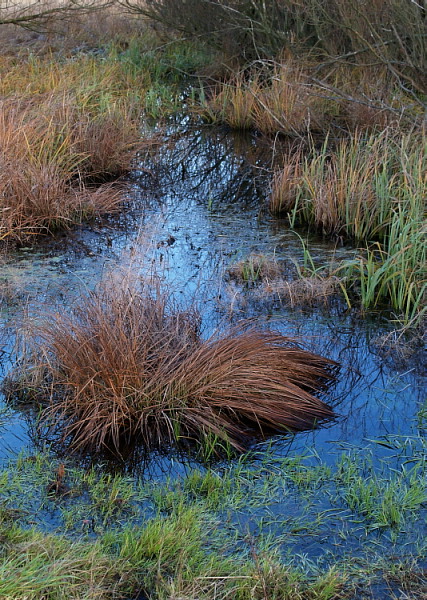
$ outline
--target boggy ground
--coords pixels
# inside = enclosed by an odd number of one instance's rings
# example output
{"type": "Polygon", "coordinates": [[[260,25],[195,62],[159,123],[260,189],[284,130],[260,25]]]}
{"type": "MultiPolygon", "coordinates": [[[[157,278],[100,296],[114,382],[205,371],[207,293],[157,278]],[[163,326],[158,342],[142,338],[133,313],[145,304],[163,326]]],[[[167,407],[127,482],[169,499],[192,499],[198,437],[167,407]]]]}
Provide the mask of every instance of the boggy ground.
{"type": "MultiPolygon", "coordinates": [[[[381,39],[383,13],[375,3],[366,15],[332,3],[336,32],[328,38],[326,27],[332,20],[322,10],[313,24],[314,2],[290,3],[292,23],[302,23],[285,42],[269,48],[261,34],[267,22],[260,13],[246,14],[243,1],[238,7],[244,21],[221,15],[242,36],[227,36],[229,44],[221,43],[220,31],[205,30],[201,39],[184,7],[197,14],[194,3],[153,2],[156,32],[137,17],[108,12],[61,22],[61,30],[36,39],[12,28],[0,60],[1,131],[0,236],[6,251],[41,235],[126,206],[128,184],[110,185],[132,169],[133,159],[151,177],[159,139],[145,126],[183,109],[194,117],[269,136],[291,136],[296,142],[291,152],[276,152],[273,169],[261,168],[272,184],[266,206],[294,226],[301,225],[362,247],[354,259],[320,267],[305,245],[303,263],[295,265],[294,280],[333,280],[348,306],[391,307],[402,326],[422,329],[425,295],[425,225],[423,221],[427,170],[422,114],[424,101],[422,8],[414,3],[403,11],[397,0],[389,3],[393,39],[381,39]],[[184,18],[187,39],[177,39],[172,26],[181,27],[184,18]],[[336,47],[320,47],[319,38],[334,40],[336,47]],[[252,35],[247,35],[247,18],[252,19],[252,35]],[[296,53],[308,39],[313,46],[296,53]]],[[[47,450],[25,452],[5,465],[1,477],[2,558],[0,596],[7,598],[242,598],[421,598],[426,596],[425,548],[425,405],[417,407],[410,435],[381,437],[367,446],[346,447],[334,458],[265,447],[228,464],[205,466],[185,463],[176,473],[169,462],[170,479],[153,472],[112,474],[106,464],[88,468],[47,450]]],[[[250,258],[240,269],[246,280],[264,279],[266,293],[278,294],[271,276],[250,258]]]]}
{"type": "Polygon", "coordinates": [[[278,598],[424,598],[426,591],[425,563],[417,563],[425,553],[425,529],[419,527],[425,519],[426,487],[425,444],[414,439],[418,452],[407,461],[407,440],[395,445],[389,457],[394,467],[374,468],[369,454],[339,452],[334,467],[313,456],[280,457],[266,446],[232,464],[201,469],[195,465],[167,466],[168,475],[149,471],[137,476],[107,472],[101,467],[81,468],[46,453],[21,454],[5,466],[2,477],[1,534],[4,560],[0,588],[3,598],[58,598],[278,598]]]}

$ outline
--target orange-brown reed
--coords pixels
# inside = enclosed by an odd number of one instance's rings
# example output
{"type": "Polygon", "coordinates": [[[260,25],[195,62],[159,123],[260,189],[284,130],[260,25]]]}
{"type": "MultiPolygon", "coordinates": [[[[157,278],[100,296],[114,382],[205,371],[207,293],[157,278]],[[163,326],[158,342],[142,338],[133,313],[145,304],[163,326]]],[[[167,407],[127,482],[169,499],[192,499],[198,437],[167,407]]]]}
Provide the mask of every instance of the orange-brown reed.
{"type": "Polygon", "coordinates": [[[333,417],[333,410],[318,397],[334,379],[336,363],[302,349],[292,340],[278,333],[239,326],[205,340],[199,335],[197,314],[193,310],[175,311],[167,293],[145,283],[116,286],[109,277],[96,290],[82,297],[72,311],[52,314],[37,325],[33,340],[33,351],[26,366],[21,366],[13,378],[14,384],[9,388],[18,396],[31,394],[47,404],[42,413],[42,423],[60,425],[63,439],[71,440],[71,448],[93,452],[109,449],[117,452],[136,443],[141,443],[148,449],[189,443],[202,448],[204,443],[223,444],[242,451],[254,437],[271,433],[306,430],[333,417]]]}
{"type": "Polygon", "coordinates": [[[92,185],[121,175],[129,169],[135,150],[147,143],[140,135],[138,123],[129,110],[116,106],[97,114],[79,105],[71,93],[42,95],[37,102],[9,98],[0,102],[0,239],[5,237],[22,239],[27,235],[66,227],[97,214],[117,210],[123,196],[121,190],[110,185],[96,186],[92,185]]]}

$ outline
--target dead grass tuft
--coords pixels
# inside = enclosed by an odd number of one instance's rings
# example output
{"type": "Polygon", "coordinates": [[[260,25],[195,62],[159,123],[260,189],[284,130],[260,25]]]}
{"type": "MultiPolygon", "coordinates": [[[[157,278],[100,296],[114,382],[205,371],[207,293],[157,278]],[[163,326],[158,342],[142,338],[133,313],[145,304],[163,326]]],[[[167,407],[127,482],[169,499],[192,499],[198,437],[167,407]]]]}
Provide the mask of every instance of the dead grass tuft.
{"type": "Polygon", "coordinates": [[[317,276],[310,276],[293,280],[277,279],[259,289],[257,294],[262,298],[274,296],[278,297],[280,301],[293,307],[298,306],[313,306],[321,304],[328,304],[332,296],[337,295],[340,291],[340,279],[335,276],[329,276],[325,277],[317,276]]]}
{"type": "Polygon", "coordinates": [[[31,234],[50,233],[58,229],[66,229],[77,223],[100,214],[110,213],[118,209],[123,199],[123,189],[106,184],[96,188],[87,187],[81,182],[72,183],[63,180],[63,173],[54,165],[34,165],[28,162],[15,164],[9,162],[4,165],[0,162],[3,167],[0,174],[0,239],[15,240],[22,240],[31,234]]]}
{"type": "Polygon", "coordinates": [[[278,432],[306,430],[333,417],[333,410],[317,397],[333,381],[336,363],[301,349],[294,341],[277,333],[239,326],[205,340],[199,334],[197,313],[176,310],[165,292],[144,282],[116,285],[108,278],[99,288],[81,298],[70,314],[62,312],[46,317],[35,329],[29,361],[15,372],[9,394],[28,399],[28,390],[42,402],[49,402],[42,415],[42,423],[61,425],[64,440],[69,439],[74,450],[98,451],[107,448],[116,451],[140,441],[147,449],[184,443],[209,444],[225,443],[239,450],[245,449],[253,437],[278,432]]]}
{"type": "Polygon", "coordinates": [[[242,283],[254,283],[260,281],[270,281],[279,277],[281,273],[281,268],[276,259],[263,254],[253,252],[244,259],[239,261],[230,267],[227,272],[230,278],[242,283]]]}
{"type": "Polygon", "coordinates": [[[93,185],[118,177],[130,169],[132,159],[135,153],[151,143],[140,136],[138,121],[129,110],[116,105],[107,111],[94,115],[92,110],[81,107],[73,94],[46,94],[37,104],[29,100],[4,100],[0,106],[0,239],[23,239],[29,234],[50,232],[59,228],[68,228],[73,224],[96,215],[118,210],[123,194],[119,186],[103,185],[97,188],[93,185]]]}

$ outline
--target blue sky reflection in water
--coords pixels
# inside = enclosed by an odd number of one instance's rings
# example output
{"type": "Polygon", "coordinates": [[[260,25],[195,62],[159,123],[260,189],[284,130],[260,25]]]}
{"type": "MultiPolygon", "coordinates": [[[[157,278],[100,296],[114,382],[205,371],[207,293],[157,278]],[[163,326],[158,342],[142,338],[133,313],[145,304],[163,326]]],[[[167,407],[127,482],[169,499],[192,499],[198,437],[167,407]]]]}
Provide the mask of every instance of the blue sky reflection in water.
{"type": "MultiPolygon", "coordinates": [[[[182,303],[194,298],[199,302],[205,336],[227,321],[248,318],[301,340],[305,347],[336,360],[343,365],[339,381],[330,394],[338,416],[336,423],[316,431],[297,435],[291,445],[295,447],[314,446],[324,460],[337,443],[363,445],[384,436],[408,436],[417,433],[415,416],[423,400],[423,379],[416,363],[385,360],[374,340],[390,328],[381,315],[363,317],[346,311],[344,305],[327,308],[288,309],[277,302],[257,299],[249,290],[230,288],[225,280],[226,268],[254,251],[274,257],[278,262],[303,259],[303,249],[297,236],[283,223],[270,216],[266,207],[266,151],[258,148],[254,138],[232,136],[223,132],[177,131],[150,164],[145,163],[131,175],[127,207],[122,215],[92,227],[86,227],[40,246],[24,248],[4,259],[0,269],[0,281],[7,286],[11,301],[3,303],[2,326],[9,335],[3,334],[2,372],[7,371],[15,324],[19,324],[24,315],[37,313],[41,305],[68,304],[85,289],[92,287],[105,271],[136,256],[145,231],[154,238],[152,246],[166,280],[182,303]]],[[[353,250],[310,237],[309,247],[316,264],[350,255],[353,250]]],[[[12,426],[4,425],[1,446],[17,449],[25,438],[25,427],[15,413],[12,426]]]]}
{"type": "MultiPolygon", "coordinates": [[[[151,247],[166,282],[183,305],[195,299],[201,313],[203,335],[247,317],[262,326],[272,327],[301,341],[306,348],[338,361],[342,366],[338,381],[328,396],[337,411],[337,421],[316,430],[291,436],[278,436],[255,447],[254,470],[268,447],[272,458],[259,480],[248,475],[250,494],[247,504],[222,512],[224,527],[255,538],[263,531],[282,541],[282,551],[299,563],[303,558],[333,563],[335,554],[366,555],[384,546],[389,554],[416,555],[425,524],[425,508],[420,518],[407,525],[399,540],[400,551],[388,533],[382,539],[376,531],[365,529],[343,499],[334,499],[334,483],[322,478],[323,469],[341,462],[343,453],[360,461],[368,480],[390,476],[392,471],[383,472],[383,459],[387,459],[389,468],[410,468],[412,456],[426,451],[419,443],[425,436],[426,421],[416,416],[425,401],[425,384],[419,356],[400,362],[384,355],[374,340],[391,329],[382,314],[363,316],[346,310],[344,303],[334,302],[327,308],[289,308],[277,301],[258,297],[253,287],[243,288],[226,280],[227,267],[254,252],[274,256],[279,263],[305,258],[299,238],[284,223],[268,215],[265,165],[270,166],[268,155],[258,149],[254,138],[233,137],[224,132],[174,131],[173,138],[150,163],[141,165],[131,175],[126,209],[121,215],[4,257],[0,269],[0,282],[5,299],[0,308],[2,352],[0,378],[6,374],[15,355],[15,335],[29,317],[35,319],[41,307],[68,306],[84,291],[92,288],[105,272],[123,264],[140,265],[139,255],[147,235],[153,237],[151,247]],[[304,484],[304,465],[319,466],[319,483],[304,484]],[[257,491],[267,480],[271,497],[266,506],[257,504],[257,491]],[[291,462],[300,454],[306,457],[301,465],[291,462]]],[[[31,408],[23,412],[9,410],[0,416],[0,461],[17,455],[22,447],[33,453],[35,415],[31,408]]],[[[165,480],[171,474],[179,482],[198,465],[175,457],[156,457],[143,473],[144,479],[165,480]]],[[[307,241],[315,264],[351,255],[355,251],[312,237],[307,241]]],[[[39,525],[48,529],[61,523],[61,508],[45,510],[40,504],[39,525]]],[[[149,501],[143,498],[138,519],[156,511],[149,501]]],[[[233,469],[234,465],[224,465],[218,469],[233,469]]]]}

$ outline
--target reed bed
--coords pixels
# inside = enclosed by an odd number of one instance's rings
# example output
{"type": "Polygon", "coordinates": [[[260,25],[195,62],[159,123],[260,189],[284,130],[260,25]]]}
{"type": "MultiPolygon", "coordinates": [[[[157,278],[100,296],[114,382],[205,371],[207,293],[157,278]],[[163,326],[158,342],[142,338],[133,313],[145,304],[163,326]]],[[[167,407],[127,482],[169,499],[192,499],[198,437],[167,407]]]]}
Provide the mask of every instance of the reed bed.
{"type": "Polygon", "coordinates": [[[276,333],[241,326],[203,340],[198,331],[198,316],[192,311],[176,311],[167,294],[158,288],[154,290],[146,283],[118,286],[107,280],[95,291],[81,298],[72,312],[50,315],[36,326],[29,361],[17,370],[8,389],[18,398],[34,397],[45,405],[41,420],[46,424],[61,423],[62,437],[71,441],[71,448],[96,452],[107,448],[117,452],[139,442],[149,449],[183,444],[220,446],[244,450],[256,436],[309,429],[334,417],[332,409],[317,396],[325,392],[335,376],[336,363],[301,349],[293,340],[276,333]]]}
{"type": "Polygon", "coordinates": [[[348,289],[356,290],[364,308],[373,308],[389,303],[407,323],[420,318],[425,310],[426,287],[425,216],[425,200],[427,193],[427,139],[424,131],[415,131],[410,134],[397,134],[394,130],[387,129],[380,133],[355,132],[351,137],[342,139],[335,146],[326,141],[320,149],[314,149],[304,157],[300,150],[288,159],[283,169],[277,172],[272,181],[269,209],[275,214],[286,214],[292,225],[306,225],[326,235],[356,240],[362,247],[358,258],[341,263],[334,274],[344,278],[348,289]]]}
{"type": "MultiPolygon", "coordinates": [[[[1,82],[2,93],[8,92],[0,102],[0,238],[23,240],[29,234],[50,232],[59,228],[68,228],[73,224],[100,214],[118,210],[123,197],[121,188],[103,184],[119,177],[130,170],[135,153],[151,147],[154,140],[143,137],[140,130],[140,115],[127,98],[114,98],[111,91],[111,81],[105,76],[91,83],[90,78],[73,89],[77,72],[74,66],[71,77],[66,68],[61,72],[59,64],[36,61],[31,66],[28,61],[24,64],[32,73],[21,73],[22,90],[19,77],[14,81],[10,72],[1,82]],[[110,94],[99,86],[110,84],[110,94]],[[15,93],[11,92],[11,83],[15,85],[15,93]]],[[[79,76],[88,76],[88,71],[79,76]]]]}
{"type": "Polygon", "coordinates": [[[204,101],[200,110],[202,115],[211,121],[224,123],[234,129],[254,129],[268,135],[278,133],[298,137],[308,131],[322,129],[323,101],[319,93],[312,93],[313,89],[303,71],[302,67],[292,62],[273,64],[268,63],[263,67],[247,72],[240,72],[232,76],[204,101]]]}
{"type": "Polygon", "coordinates": [[[310,133],[325,135],[332,130],[340,135],[344,132],[380,132],[385,129],[404,130],[423,120],[423,109],[400,89],[395,87],[381,68],[376,71],[334,66],[324,74],[319,63],[301,60],[290,59],[284,60],[260,61],[256,66],[233,74],[207,94],[202,94],[200,105],[193,108],[206,119],[212,122],[225,124],[234,129],[254,130],[268,136],[280,135],[303,140],[310,133]]]}
{"type": "Polygon", "coordinates": [[[416,223],[422,219],[427,188],[427,139],[424,131],[402,135],[387,129],[378,134],[367,134],[358,130],[349,138],[345,137],[334,146],[327,138],[320,150],[315,148],[304,156],[301,150],[294,153],[273,179],[270,201],[270,209],[276,213],[289,213],[293,225],[303,224],[311,226],[327,235],[341,235],[354,240],[385,239],[389,232],[395,210],[406,212],[416,223]]]}

